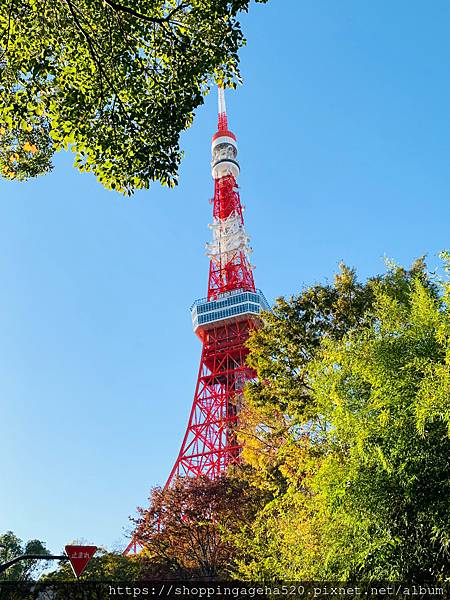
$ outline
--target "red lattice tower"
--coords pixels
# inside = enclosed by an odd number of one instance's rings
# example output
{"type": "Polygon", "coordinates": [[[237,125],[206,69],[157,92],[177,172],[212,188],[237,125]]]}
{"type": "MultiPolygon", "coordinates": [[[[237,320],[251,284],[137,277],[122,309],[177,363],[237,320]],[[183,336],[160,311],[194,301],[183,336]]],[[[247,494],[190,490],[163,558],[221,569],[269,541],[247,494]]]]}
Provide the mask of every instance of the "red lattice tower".
{"type": "MultiPolygon", "coordinates": [[[[237,182],[240,170],[237,160],[237,145],[235,135],[229,130],[223,89],[219,87],[219,107],[218,130],[212,138],[212,174],[215,184],[213,205],[212,242],[207,244],[207,251],[210,261],[207,297],[196,301],[191,309],[194,330],[202,343],[202,353],[194,399],[186,431],[178,456],[166,483],[167,488],[176,476],[194,476],[205,475],[214,478],[221,474],[229,465],[238,460],[240,449],[235,432],[242,390],[245,382],[256,375],[246,364],[247,349],[245,345],[251,329],[259,325],[261,311],[270,309],[262,292],[256,289],[249,257],[251,250],[244,226],[243,212],[237,182]]],[[[125,552],[136,551],[137,542],[133,539],[125,552]]]]}

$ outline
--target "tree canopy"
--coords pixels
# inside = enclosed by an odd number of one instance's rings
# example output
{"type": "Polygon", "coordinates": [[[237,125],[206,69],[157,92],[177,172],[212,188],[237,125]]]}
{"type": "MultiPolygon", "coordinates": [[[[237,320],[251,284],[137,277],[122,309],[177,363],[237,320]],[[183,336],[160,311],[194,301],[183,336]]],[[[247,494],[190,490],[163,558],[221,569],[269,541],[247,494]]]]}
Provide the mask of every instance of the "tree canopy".
{"type": "Polygon", "coordinates": [[[75,154],[75,165],[79,170],[92,172],[105,187],[128,194],[155,181],[171,186],[177,182],[177,173],[182,154],[179,144],[180,133],[191,124],[195,109],[201,104],[212,79],[231,86],[240,80],[238,51],[245,41],[237,17],[239,12],[248,10],[250,0],[65,0],[55,2],[41,0],[0,0],[0,173],[4,178],[24,180],[47,172],[52,168],[52,156],[57,151],[70,148],[75,154]]]}
{"type": "Polygon", "coordinates": [[[261,505],[262,495],[257,489],[250,486],[241,478],[231,472],[211,481],[207,476],[178,478],[169,489],[153,488],[151,495],[149,508],[139,510],[140,515],[136,522],[136,539],[145,549],[144,555],[155,565],[160,565],[160,576],[185,578],[202,577],[214,578],[228,575],[236,559],[236,549],[232,535],[237,532],[246,524],[250,524],[257,510],[261,505]]]}
{"type": "MultiPolygon", "coordinates": [[[[35,539],[24,542],[10,530],[0,536],[0,564],[5,563],[15,558],[26,554],[43,555],[49,555],[50,553],[47,549],[42,541],[35,539]]],[[[33,580],[43,569],[42,561],[26,560],[17,563],[2,573],[0,573],[0,581],[20,581],[24,582],[33,580]]]]}
{"type": "Polygon", "coordinates": [[[290,300],[279,300],[265,327],[252,335],[250,361],[260,380],[247,389],[247,407],[240,434],[245,458],[252,469],[246,472],[253,484],[271,491],[271,498],[252,523],[237,536],[241,551],[237,574],[248,579],[335,580],[366,579],[412,581],[416,580],[445,581],[450,570],[449,540],[450,456],[450,291],[449,280],[437,281],[427,272],[423,261],[417,261],[409,271],[391,265],[386,275],[359,284],[353,271],[343,266],[333,285],[311,287],[290,300]]]}

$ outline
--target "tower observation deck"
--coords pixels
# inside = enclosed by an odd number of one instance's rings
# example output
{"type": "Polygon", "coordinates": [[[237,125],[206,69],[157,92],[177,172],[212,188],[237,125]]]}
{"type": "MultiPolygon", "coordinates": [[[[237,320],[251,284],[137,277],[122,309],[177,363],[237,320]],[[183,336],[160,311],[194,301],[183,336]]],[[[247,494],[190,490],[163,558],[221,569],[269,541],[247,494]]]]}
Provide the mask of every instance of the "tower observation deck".
{"type": "Polygon", "coordinates": [[[256,317],[263,311],[271,310],[263,294],[259,289],[254,292],[246,292],[239,290],[235,291],[222,294],[215,300],[200,299],[195,301],[191,308],[192,319],[194,332],[198,334],[201,339],[204,339],[208,330],[216,327],[219,322],[223,324],[229,323],[256,317]]]}

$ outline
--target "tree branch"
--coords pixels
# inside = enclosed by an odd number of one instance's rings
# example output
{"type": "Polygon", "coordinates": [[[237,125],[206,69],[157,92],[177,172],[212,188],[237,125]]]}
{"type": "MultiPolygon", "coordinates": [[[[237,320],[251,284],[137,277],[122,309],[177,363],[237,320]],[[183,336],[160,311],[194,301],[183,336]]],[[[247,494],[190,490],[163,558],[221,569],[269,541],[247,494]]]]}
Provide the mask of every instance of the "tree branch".
{"type": "Polygon", "coordinates": [[[4,57],[7,52],[9,45],[10,34],[11,22],[12,11],[14,3],[14,0],[11,0],[8,13],[8,18],[7,33],[7,37],[6,41],[5,48],[0,57],[1,60],[4,57]]]}
{"type": "Polygon", "coordinates": [[[99,72],[100,78],[100,91],[102,102],[105,102],[104,90],[103,85],[103,68],[95,50],[93,42],[91,38],[84,28],[77,16],[73,6],[71,0],[64,0],[68,7],[76,26],[86,41],[92,58],[97,66],[99,72]]]}
{"type": "Polygon", "coordinates": [[[124,12],[144,21],[152,23],[161,24],[167,23],[171,21],[172,17],[179,11],[188,6],[188,4],[182,3],[176,7],[171,11],[164,17],[151,17],[137,11],[130,7],[125,6],[116,2],[113,0],[104,0],[105,4],[106,4],[116,11],[124,12]]]}
{"type": "Polygon", "coordinates": [[[105,102],[103,83],[103,77],[108,85],[110,86],[111,90],[115,95],[119,104],[121,111],[134,130],[135,126],[120,98],[120,96],[113,83],[109,78],[103,67],[103,66],[96,52],[92,38],[90,36],[84,28],[77,16],[72,3],[71,0],[64,0],[68,7],[76,26],[86,40],[91,56],[97,67],[100,77],[101,97],[103,102],[105,102]]]}

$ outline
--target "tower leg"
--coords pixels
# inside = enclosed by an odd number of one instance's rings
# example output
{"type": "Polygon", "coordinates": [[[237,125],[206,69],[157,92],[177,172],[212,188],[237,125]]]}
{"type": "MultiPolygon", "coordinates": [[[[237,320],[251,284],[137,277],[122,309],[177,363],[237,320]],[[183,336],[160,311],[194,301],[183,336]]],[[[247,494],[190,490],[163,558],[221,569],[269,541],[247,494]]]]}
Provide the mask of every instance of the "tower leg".
{"type": "Polygon", "coordinates": [[[226,324],[209,330],[204,341],[197,383],[192,407],[187,428],[178,457],[167,481],[166,486],[170,485],[174,477],[206,475],[212,478],[219,476],[228,466],[239,459],[240,449],[236,436],[236,429],[239,399],[245,382],[254,377],[254,372],[247,366],[245,360],[249,350],[245,346],[250,330],[254,325],[250,319],[238,322],[226,324]]]}

